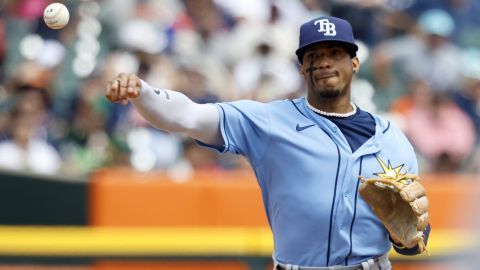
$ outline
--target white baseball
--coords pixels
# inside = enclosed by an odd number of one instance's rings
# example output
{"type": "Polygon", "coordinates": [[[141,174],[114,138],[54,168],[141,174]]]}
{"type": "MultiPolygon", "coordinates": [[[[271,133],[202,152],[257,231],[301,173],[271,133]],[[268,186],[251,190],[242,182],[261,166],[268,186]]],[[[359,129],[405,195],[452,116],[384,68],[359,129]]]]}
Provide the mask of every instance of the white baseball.
{"type": "Polygon", "coordinates": [[[48,27],[52,29],[60,29],[64,27],[69,21],[69,12],[66,6],[60,3],[52,3],[45,8],[43,16],[45,22],[48,27]]]}

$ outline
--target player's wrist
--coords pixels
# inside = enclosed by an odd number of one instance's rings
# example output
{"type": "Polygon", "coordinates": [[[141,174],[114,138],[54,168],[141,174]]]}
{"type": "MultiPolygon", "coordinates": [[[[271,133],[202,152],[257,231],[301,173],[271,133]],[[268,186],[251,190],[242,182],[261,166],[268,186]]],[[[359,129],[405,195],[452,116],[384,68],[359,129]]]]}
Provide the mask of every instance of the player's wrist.
{"type": "Polygon", "coordinates": [[[147,93],[153,93],[154,88],[145,81],[141,79],[139,79],[140,81],[140,86],[141,84],[139,91],[138,89],[138,93],[137,97],[139,97],[143,96],[147,93]]]}
{"type": "Polygon", "coordinates": [[[151,90],[152,88],[152,86],[147,83],[147,82],[142,79],[140,79],[141,85],[140,89],[140,93],[141,93],[147,90],[151,90]]]}
{"type": "Polygon", "coordinates": [[[397,249],[404,249],[407,248],[400,243],[396,243],[395,241],[391,241],[392,245],[397,249]]]}

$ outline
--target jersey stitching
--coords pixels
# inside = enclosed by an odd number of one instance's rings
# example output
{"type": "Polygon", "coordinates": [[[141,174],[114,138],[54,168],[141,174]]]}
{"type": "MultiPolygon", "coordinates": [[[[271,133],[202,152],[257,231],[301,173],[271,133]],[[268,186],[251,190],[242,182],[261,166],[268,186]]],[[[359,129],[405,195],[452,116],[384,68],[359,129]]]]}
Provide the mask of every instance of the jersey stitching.
{"type": "MultiPolygon", "coordinates": [[[[341,159],[341,155],[340,150],[338,145],[335,141],[328,133],[324,131],[326,135],[330,138],[335,145],[337,149],[338,158],[337,167],[334,190],[334,194],[332,202],[331,213],[330,212],[329,232],[328,237],[326,265],[328,266],[329,265],[331,244],[333,216],[336,197],[338,181],[339,172],[341,159]]],[[[290,100],[293,105],[298,111],[299,113],[305,117],[310,120],[298,107],[293,100],[290,100]]]]}
{"type": "Polygon", "coordinates": [[[388,124],[386,129],[384,130],[383,131],[384,134],[389,130],[390,126],[390,121],[388,121],[388,124]]]}
{"type": "Polygon", "coordinates": [[[310,120],[310,118],[303,113],[298,107],[296,103],[292,100],[290,100],[293,105],[297,110],[299,113],[305,117],[310,120]]]}
{"type": "MultiPolygon", "coordinates": [[[[351,256],[353,248],[353,244],[352,237],[353,227],[356,216],[357,207],[358,195],[358,190],[360,181],[357,181],[356,188],[355,196],[354,201],[354,211],[352,220],[350,228],[350,233],[349,237],[350,243],[350,249],[348,254],[346,257],[345,261],[345,265],[348,265],[348,258],[351,256]]],[[[360,158],[360,164],[359,175],[363,174],[362,173],[363,157],[362,155],[360,158]]]]}
{"type": "Polygon", "coordinates": [[[327,134],[329,137],[334,143],[337,149],[338,158],[336,176],[335,180],[334,193],[332,203],[330,216],[329,231],[328,239],[327,252],[326,266],[330,265],[329,264],[330,257],[330,253],[332,233],[333,216],[335,204],[337,189],[338,180],[340,164],[341,162],[341,155],[340,150],[337,144],[331,137],[327,134]]]}

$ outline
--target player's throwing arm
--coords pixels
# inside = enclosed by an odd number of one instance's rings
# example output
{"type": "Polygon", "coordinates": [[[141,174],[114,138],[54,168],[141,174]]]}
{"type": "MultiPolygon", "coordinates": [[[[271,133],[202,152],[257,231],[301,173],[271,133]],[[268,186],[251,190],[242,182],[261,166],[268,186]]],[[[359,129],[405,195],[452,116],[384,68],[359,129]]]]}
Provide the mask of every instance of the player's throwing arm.
{"type": "Polygon", "coordinates": [[[205,143],[219,146],[223,145],[219,128],[219,113],[215,105],[209,104],[199,104],[195,103],[183,94],[175,91],[157,88],[152,87],[135,75],[131,74],[121,73],[108,83],[106,90],[106,96],[109,101],[114,102],[119,102],[126,106],[130,100],[142,116],[154,126],[165,131],[176,132],[182,132],[191,137],[205,143]]]}

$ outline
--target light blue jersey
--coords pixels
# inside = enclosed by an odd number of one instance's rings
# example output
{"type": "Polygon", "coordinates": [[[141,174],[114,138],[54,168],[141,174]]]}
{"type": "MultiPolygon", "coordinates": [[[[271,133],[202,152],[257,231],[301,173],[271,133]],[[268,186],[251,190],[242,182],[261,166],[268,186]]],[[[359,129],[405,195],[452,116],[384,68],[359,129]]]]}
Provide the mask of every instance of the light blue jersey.
{"type": "Polygon", "coordinates": [[[304,98],[293,100],[286,100],[263,103],[252,101],[240,101],[217,104],[221,117],[221,131],[225,145],[221,152],[228,151],[246,156],[252,165],[261,188],[265,208],[274,238],[274,258],[281,263],[308,266],[353,265],[384,254],[390,250],[391,245],[387,231],[358,193],[360,175],[369,178],[386,173],[407,174],[418,174],[417,163],[413,148],[401,131],[382,118],[375,116],[375,135],[353,153],[347,141],[335,124],[326,118],[316,114],[306,107],[304,98]]]}

